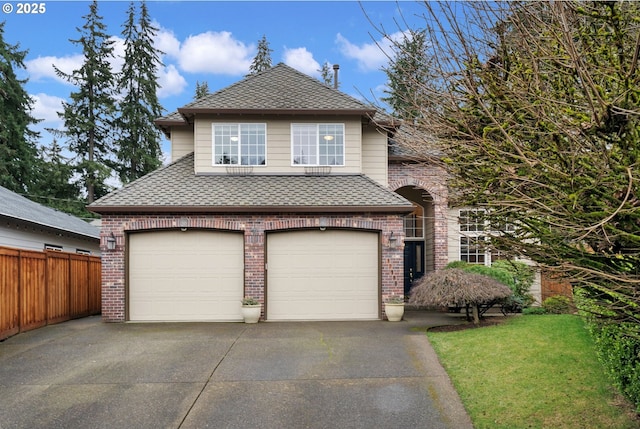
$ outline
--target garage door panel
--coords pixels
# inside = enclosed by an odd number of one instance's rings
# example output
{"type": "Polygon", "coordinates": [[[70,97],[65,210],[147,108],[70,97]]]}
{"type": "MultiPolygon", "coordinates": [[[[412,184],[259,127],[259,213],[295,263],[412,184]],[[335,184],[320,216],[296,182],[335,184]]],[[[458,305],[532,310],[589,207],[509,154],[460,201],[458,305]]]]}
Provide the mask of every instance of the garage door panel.
{"type": "Polygon", "coordinates": [[[185,232],[179,231],[162,231],[131,234],[129,241],[129,320],[164,321],[212,320],[225,321],[241,320],[240,310],[243,287],[243,239],[241,234],[213,231],[194,230],[185,232]]]}
{"type": "Polygon", "coordinates": [[[378,295],[379,263],[378,234],[369,232],[337,230],[319,231],[298,231],[270,234],[268,238],[267,305],[267,315],[270,320],[327,320],[378,319],[379,304],[378,295]]]}

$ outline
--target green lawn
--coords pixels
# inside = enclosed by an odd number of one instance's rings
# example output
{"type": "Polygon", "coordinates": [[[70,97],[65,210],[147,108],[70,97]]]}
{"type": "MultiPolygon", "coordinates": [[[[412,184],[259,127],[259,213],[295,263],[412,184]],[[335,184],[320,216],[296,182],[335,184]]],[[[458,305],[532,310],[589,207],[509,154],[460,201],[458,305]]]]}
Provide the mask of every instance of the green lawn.
{"type": "Polygon", "coordinates": [[[593,428],[620,429],[640,428],[640,423],[630,411],[630,406],[617,395],[596,356],[591,338],[581,318],[571,315],[515,316],[500,325],[454,332],[426,332],[459,394],[477,429],[551,428],[555,429],[574,428],[578,429],[593,428]]]}

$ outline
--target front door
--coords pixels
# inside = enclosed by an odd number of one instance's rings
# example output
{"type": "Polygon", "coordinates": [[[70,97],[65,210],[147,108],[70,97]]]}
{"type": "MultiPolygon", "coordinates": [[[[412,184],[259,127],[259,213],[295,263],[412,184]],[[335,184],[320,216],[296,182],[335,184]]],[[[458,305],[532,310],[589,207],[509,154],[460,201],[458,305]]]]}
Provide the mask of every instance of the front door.
{"type": "Polygon", "coordinates": [[[408,296],[413,283],[413,282],[420,278],[424,273],[424,241],[405,241],[404,254],[404,294],[408,296]]]}

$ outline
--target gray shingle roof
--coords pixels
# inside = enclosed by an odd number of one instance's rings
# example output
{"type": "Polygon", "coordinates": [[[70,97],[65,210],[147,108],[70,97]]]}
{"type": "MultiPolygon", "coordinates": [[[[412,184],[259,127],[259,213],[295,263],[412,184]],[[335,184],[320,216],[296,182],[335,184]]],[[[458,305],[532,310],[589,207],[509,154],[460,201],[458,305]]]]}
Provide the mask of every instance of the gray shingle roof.
{"type": "Polygon", "coordinates": [[[186,123],[186,118],[197,113],[241,113],[254,112],[262,114],[274,113],[313,114],[323,114],[359,115],[374,118],[380,122],[387,122],[391,117],[375,107],[362,102],[295,69],[281,63],[271,68],[245,78],[229,86],[200,98],[157,120],[157,125],[175,125],[180,122],[186,123]]]}
{"type": "Polygon", "coordinates": [[[224,212],[276,212],[280,211],[311,212],[391,212],[404,213],[412,210],[412,204],[399,195],[387,189],[364,175],[262,175],[258,174],[240,175],[218,174],[196,175],[193,168],[194,154],[190,154],[101,198],[89,206],[90,210],[100,213],[116,212],[191,211],[224,212]]]}
{"type": "Polygon", "coordinates": [[[358,112],[375,110],[370,106],[284,64],[280,64],[239,81],[225,88],[201,98],[184,106],[178,111],[187,111],[193,109],[233,110],[307,110],[315,111],[320,110],[346,111],[351,110],[358,112]]]}
{"type": "Polygon", "coordinates": [[[80,219],[34,202],[5,188],[0,186],[0,217],[11,218],[70,233],[98,239],[100,234],[99,229],[80,219]]]}

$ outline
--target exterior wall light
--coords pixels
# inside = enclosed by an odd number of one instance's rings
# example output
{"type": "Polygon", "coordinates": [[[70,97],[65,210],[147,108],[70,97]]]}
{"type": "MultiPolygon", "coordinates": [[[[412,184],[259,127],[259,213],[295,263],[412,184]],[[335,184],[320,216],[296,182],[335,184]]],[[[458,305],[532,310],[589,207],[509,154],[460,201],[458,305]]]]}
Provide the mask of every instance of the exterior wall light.
{"type": "Polygon", "coordinates": [[[397,247],[398,240],[397,239],[395,236],[393,231],[391,231],[388,238],[388,245],[390,248],[394,248],[397,247]]]}
{"type": "Polygon", "coordinates": [[[319,220],[319,224],[321,232],[326,230],[327,223],[327,219],[323,217],[322,216],[319,220]]]}
{"type": "Polygon", "coordinates": [[[109,236],[108,236],[106,240],[107,244],[107,249],[111,251],[116,249],[116,239],[113,232],[111,232],[109,236]]]}

